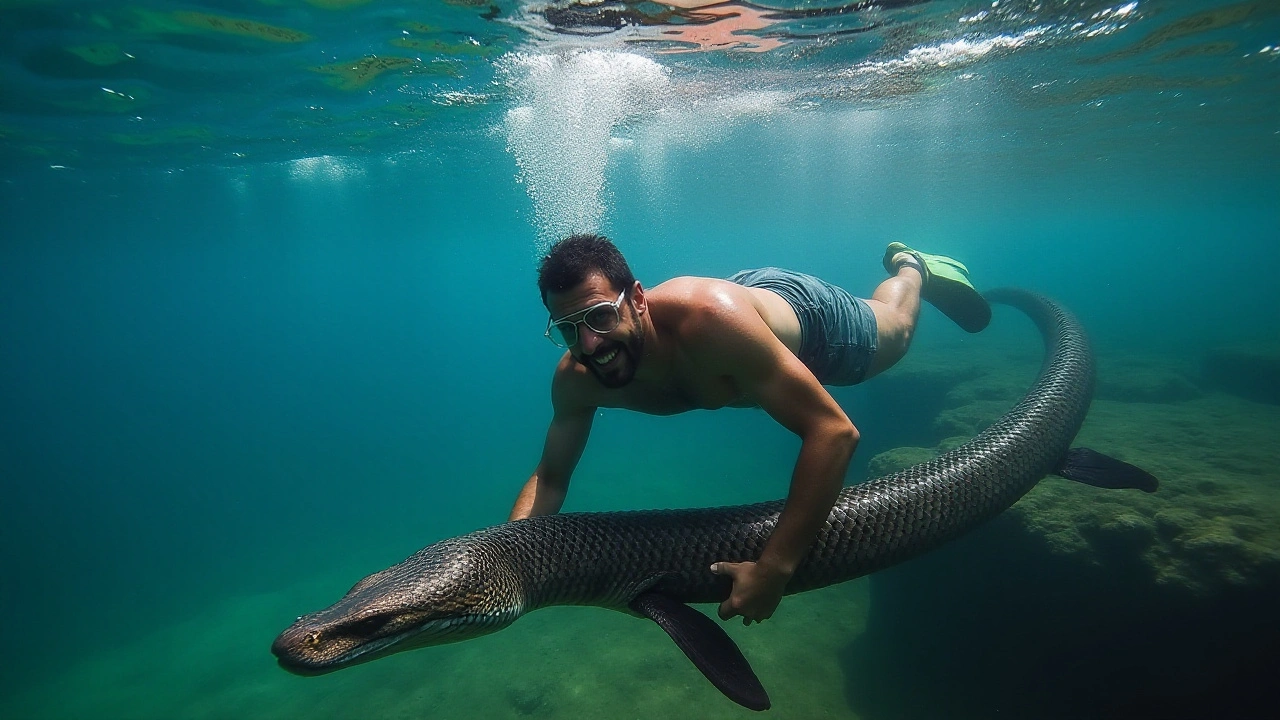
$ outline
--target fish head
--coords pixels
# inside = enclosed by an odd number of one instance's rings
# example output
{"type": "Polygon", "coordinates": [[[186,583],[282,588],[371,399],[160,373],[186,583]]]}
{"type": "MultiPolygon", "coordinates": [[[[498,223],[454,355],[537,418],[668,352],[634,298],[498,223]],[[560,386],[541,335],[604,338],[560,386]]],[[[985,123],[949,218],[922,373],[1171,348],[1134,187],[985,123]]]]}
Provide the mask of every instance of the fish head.
{"type": "Polygon", "coordinates": [[[476,534],[439,542],[423,549],[401,563],[361,579],[337,604],[301,617],[275,639],[271,649],[282,668],[299,675],[323,674],[406,650],[470,639],[507,627],[524,611],[524,600],[515,573],[481,537],[476,534]]]}

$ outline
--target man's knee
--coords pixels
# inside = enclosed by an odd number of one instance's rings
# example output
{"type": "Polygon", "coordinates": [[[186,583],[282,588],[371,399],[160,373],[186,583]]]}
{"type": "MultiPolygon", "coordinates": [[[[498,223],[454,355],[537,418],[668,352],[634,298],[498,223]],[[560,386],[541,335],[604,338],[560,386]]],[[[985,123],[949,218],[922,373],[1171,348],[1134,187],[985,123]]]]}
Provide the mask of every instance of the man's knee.
{"type": "Polygon", "coordinates": [[[888,333],[883,332],[879,334],[879,353],[884,353],[895,358],[901,358],[909,348],[914,335],[914,323],[903,322],[893,326],[888,333]]]}
{"type": "Polygon", "coordinates": [[[913,339],[917,320],[914,315],[896,308],[881,304],[881,307],[874,307],[877,321],[877,351],[869,377],[890,368],[905,356],[913,339]]]}
{"type": "Polygon", "coordinates": [[[908,347],[913,337],[918,316],[908,309],[879,302],[872,300],[867,303],[872,308],[877,324],[877,334],[879,343],[882,348],[887,344],[901,345],[904,350],[908,347]]]}

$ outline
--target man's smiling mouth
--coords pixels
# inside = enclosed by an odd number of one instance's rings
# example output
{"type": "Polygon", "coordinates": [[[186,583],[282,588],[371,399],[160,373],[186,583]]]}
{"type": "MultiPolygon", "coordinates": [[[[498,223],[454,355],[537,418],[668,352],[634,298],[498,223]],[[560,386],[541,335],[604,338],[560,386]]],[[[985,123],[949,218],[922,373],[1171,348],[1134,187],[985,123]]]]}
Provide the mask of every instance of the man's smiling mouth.
{"type": "Polygon", "coordinates": [[[614,349],[603,354],[592,357],[593,362],[598,365],[605,365],[612,361],[616,357],[619,352],[619,348],[614,348],[614,349]]]}

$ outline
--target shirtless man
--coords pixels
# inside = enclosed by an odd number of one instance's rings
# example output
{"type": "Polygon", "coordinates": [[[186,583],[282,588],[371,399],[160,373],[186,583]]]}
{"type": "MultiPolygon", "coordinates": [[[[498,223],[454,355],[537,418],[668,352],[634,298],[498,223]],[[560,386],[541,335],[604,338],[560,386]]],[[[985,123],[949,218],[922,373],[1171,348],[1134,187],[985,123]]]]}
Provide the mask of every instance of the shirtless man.
{"type": "Polygon", "coordinates": [[[890,243],[883,262],[890,275],[866,301],[811,276],[776,268],[742,271],[727,280],[679,276],[645,291],[614,244],[600,235],[575,235],[556,244],[539,266],[539,287],[550,316],[546,337],[566,349],[552,380],[553,415],[540,461],[515,502],[510,520],[558,512],[600,406],[664,415],[699,409],[758,406],[802,440],[783,511],[759,558],[754,562],[716,562],[709,571],[732,578],[732,592],[718,610],[722,620],[741,615],[745,624],[767,620],[777,608],[786,585],[832,509],[860,434],[823,385],[857,384],[891,367],[908,351],[923,297],[971,333],[984,329],[990,319],[990,308],[968,280],[966,267],[948,257],[923,254],[900,243],[890,243]]]}

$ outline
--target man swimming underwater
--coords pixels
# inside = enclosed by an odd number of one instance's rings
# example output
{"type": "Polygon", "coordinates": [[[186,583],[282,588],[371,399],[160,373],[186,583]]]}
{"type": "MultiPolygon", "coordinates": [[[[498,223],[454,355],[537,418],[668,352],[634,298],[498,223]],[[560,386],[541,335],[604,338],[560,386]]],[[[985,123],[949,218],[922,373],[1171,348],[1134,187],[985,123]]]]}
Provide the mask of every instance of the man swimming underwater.
{"type": "Polygon", "coordinates": [[[732,578],[732,592],[718,610],[722,620],[741,615],[745,624],[767,620],[777,608],[786,585],[831,510],[859,440],[858,430],[823,386],[855,385],[888,369],[905,355],[915,330],[921,299],[929,301],[968,332],[980,332],[990,322],[991,308],[971,284],[966,266],[948,257],[921,253],[898,242],[890,243],[882,261],[890,275],[866,301],[815,277],[774,267],[742,271],[725,280],[700,277],[677,277],[645,291],[614,244],[600,235],[575,235],[557,243],[540,263],[538,285],[551,318],[545,335],[566,350],[552,379],[553,415],[540,461],[514,503],[511,521],[560,511],[571,477],[585,447],[597,407],[624,408],[657,415],[726,407],[759,407],[802,440],[783,511],[757,562],[716,562],[709,571],[732,578]]]}

